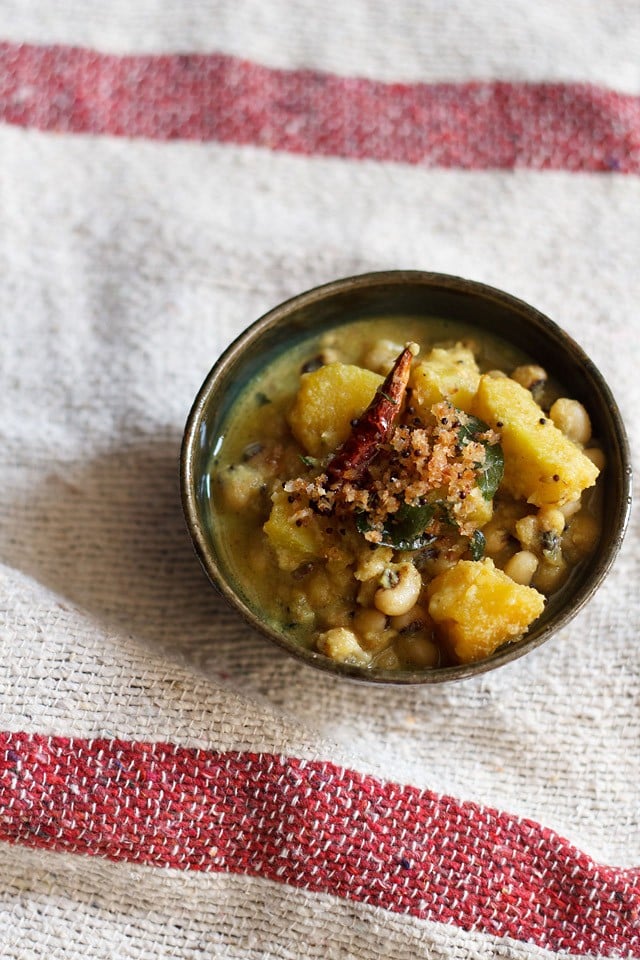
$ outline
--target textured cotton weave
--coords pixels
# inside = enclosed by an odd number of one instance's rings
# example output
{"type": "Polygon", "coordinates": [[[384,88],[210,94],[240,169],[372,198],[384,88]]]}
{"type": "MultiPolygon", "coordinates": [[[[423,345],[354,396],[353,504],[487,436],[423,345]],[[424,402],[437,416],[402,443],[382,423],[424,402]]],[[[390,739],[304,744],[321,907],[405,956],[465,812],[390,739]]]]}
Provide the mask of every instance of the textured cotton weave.
{"type": "Polygon", "coordinates": [[[535,304],[576,338],[608,379],[625,418],[637,467],[640,348],[640,13],[634,3],[448,4],[359,0],[346,4],[116,2],[100,7],[0,0],[0,432],[2,440],[0,526],[0,956],[10,958],[414,958],[640,957],[640,660],[638,656],[640,531],[635,513],[620,555],[605,585],[572,623],[531,655],[474,680],[422,690],[345,685],[292,661],[247,628],[210,587],[193,553],[179,505],[178,460],[182,429],[193,398],[216,357],[243,328],[286,297],[331,279],[377,269],[412,268],[451,273],[492,284],[535,304]]]}

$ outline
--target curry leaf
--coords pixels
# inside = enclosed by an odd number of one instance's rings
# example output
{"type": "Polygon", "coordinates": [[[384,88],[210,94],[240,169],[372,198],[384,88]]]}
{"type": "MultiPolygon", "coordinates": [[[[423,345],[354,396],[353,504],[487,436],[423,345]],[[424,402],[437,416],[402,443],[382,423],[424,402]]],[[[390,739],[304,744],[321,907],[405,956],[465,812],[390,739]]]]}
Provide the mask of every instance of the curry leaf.
{"type": "Polygon", "coordinates": [[[485,457],[483,462],[475,465],[477,472],[477,484],[485,500],[491,500],[497,491],[503,478],[504,470],[504,455],[500,444],[490,444],[480,436],[490,430],[489,426],[478,418],[467,415],[464,424],[460,426],[458,433],[458,441],[463,447],[473,441],[482,443],[485,449],[485,457]]]}
{"type": "Polygon", "coordinates": [[[356,510],[354,517],[355,517],[355,525],[358,532],[363,534],[373,529],[368,520],[366,513],[362,510],[356,510]]]}
{"type": "MultiPolygon", "coordinates": [[[[423,548],[434,542],[437,537],[425,531],[435,513],[435,504],[421,504],[409,505],[404,503],[396,513],[388,516],[386,524],[382,528],[382,538],[378,544],[401,550],[415,550],[423,548]]],[[[364,511],[357,511],[355,515],[355,523],[357,531],[363,534],[373,529],[364,511]]]]}
{"type": "Polygon", "coordinates": [[[481,560],[485,553],[486,541],[484,534],[479,530],[475,530],[470,540],[469,548],[471,555],[473,561],[481,560]]]}
{"type": "Polygon", "coordinates": [[[403,504],[397,512],[388,518],[382,532],[383,538],[381,544],[404,550],[413,550],[421,548],[434,541],[435,537],[426,533],[426,529],[433,518],[435,511],[434,504],[419,504],[413,505],[403,504]]]}
{"type": "Polygon", "coordinates": [[[497,491],[502,481],[504,470],[504,457],[502,448],[499,444],[487,445],[485,447],[485,458],[483,463],[478,465],[477,469],[478,473],[478,486],[485,500],[491,500],[497,491]]]}
{"type": "Polygon", "coordinates": [[[464,421],[460,426],[458,430],[458,440],[461,445],[464,446],[471,442],[477,441],[477,436],[489,430],[489,426],[483,421],[475,417],[468,414],[461,414],[464,421]]]}

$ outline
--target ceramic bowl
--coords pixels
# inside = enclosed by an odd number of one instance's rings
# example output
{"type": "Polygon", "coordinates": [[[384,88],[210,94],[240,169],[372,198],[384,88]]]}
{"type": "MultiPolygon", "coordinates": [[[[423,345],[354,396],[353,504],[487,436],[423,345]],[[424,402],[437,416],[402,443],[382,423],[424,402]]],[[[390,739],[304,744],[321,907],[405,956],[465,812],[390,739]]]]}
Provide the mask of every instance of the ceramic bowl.
{"type": "Polygon", "coordinates": [[[603,582],[620,547],[629,516],[631,497],[630,455],[625,430],[611,390],[590,358],[556,323],[525,302],[490,286],[453,276],[415,271],[388,271],[341,279],[302,293],[274,308],[247,328],[217,360],[200,389],[187,420],[181,454],[181,489],[185,517],[196,551],[211,581],[251,626],[293,656],[315,668],[363,682],[389,684],[427,684],[464,679],[498,667],[523,656],[542,644],[573,618],[603,582]],[[390,314],[446,317],[498,335],[526,353],[560,382],[568,395],[584,403],[591,415],[594,435],[600,440],[608,465],[598,482],[604,484],[604,512],[601,537],[596,550],[571,577],[569,585],[551,596],[543,613],[521,641],[501,647],[491,656],[478,662],[429,670],[377,671],[340,663],[304,648],[271,624],[241,591],[217,541],[216,517],[210,506],[212,449],[224,430],[225,420],[241,390],[269,360],[296,341],[351,320],[390,314]]]}

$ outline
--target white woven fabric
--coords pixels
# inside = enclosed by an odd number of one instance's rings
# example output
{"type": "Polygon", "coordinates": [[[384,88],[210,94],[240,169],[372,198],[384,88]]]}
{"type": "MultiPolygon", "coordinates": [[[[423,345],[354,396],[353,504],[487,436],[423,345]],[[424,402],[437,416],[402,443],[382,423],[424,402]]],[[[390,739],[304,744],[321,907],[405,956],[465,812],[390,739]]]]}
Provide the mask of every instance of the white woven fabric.
{"type": "MultiPolygon", "coordinates": [[[[640,532],[636,513],[613,573],[585,610],[553,640],[507,668],[461,684],[428,689],[373,689],[344,684],[292,662],[242,624],[209,587],[190,546],[178,500],[179,441],[192,398],[219,353],[246,325],[287,296],[333,278],[374,269],[401,267],[449,272],[496,285],[537,305],[573,334],[610,380],[637,452],[640,393],[640,183],[636,177],[550,172],[465,172],[291,155],[232,145],[159,143],[38,132],[0,125],[1,522],[0,623],[0,729],[84,737],[107,736],[331,760],[359,771],[490,805],[551,827],[600,863],[627,867],[640,864],[640,660],[638,656],[640,532]]],[[[284,67],[310,66],[385,79],[573,79],[640,93],[638,9],[623,1],[583,12],[581,4],[498,5],[352,2],[347,10],[282,4],[124,4],[82,13],[77,3],[23,5],[1,0],[0,39],[74,43],[121,51],[220,50],[284,67]]],[[[539,958],[552,952],[254,879],[159,870],[2,846],[0,952],[7,957],[380,957],[539,958]]]]}
{"type": "Polygon", "coordinates": [[[193,874],[111,864],[64,855],[23,851],[17,863],[13,850],[0,852],[8,909],[0,907],[0,929],[4,930],[3,958],[12,959],[90,957],[95,960],[123,957],[139,960],[188,960],[205,955],[227,960],[299,960],[341,960],[354,958],[408,960],[424,956],[434,960],[448,960],[452,957],[468,960],[552,960],[567,955],[506,939],[461,932],[447,925],[422,922],[360,904],[346,902],[327,895],[312,895],[271,882],[217,874],[193,874]],[[15,902],[23,904],[17,926],[15,902]]]}

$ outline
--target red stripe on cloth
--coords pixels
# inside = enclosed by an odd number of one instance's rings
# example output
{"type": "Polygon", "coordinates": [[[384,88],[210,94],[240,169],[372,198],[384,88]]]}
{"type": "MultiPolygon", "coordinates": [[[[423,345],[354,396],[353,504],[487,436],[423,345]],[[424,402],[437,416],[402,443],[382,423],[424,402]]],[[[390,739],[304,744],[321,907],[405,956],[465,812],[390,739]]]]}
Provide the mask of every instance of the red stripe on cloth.
{"type": "Polygon", "coordinates": [[[551,831],[533,822],[410,787],[385,782],[325,763],[251,753],[219,753],[170,745],[0,733],[0,839],[35,847],[179,869],[221,871],[251,875],[493,935],[511,937],[554,950],[640,957],[640,871],[601,867],[551,831]]]}
{"type": "Polygon", "coordinates": [[[316,71],[273,69],[223,54],[118,56],[64,46],[43,47],[2,43],[0,47],[0,121],[43,130],[151,138],[220,141],[299,153],[466,169],[524,168],[640,173],[640,98],[584,84],[537,84],[494,82],[407,84],[341,77],[316,71]]]}

